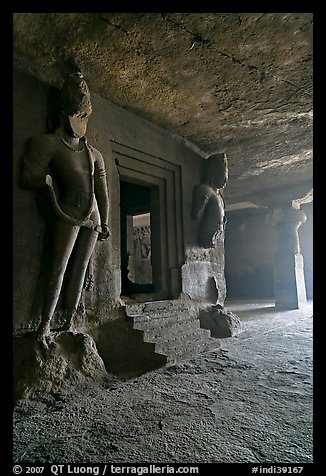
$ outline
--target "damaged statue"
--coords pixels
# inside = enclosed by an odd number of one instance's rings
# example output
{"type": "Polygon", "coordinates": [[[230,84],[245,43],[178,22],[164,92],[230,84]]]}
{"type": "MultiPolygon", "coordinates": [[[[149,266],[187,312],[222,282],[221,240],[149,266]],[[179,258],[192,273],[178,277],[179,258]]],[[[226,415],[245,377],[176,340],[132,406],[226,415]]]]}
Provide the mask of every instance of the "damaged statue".
{"type": "Polygon", "coordinates": [[[81,71],[73,72],[65,81],[60,92],[60,126],[54,133],[38,135],[32,138],[24,160],[21,183],[23,187],[36,190],[46,186],[50,194],[56,217],[49,277],[45,293],[41,321],[36,334],[42,337],[50,333],[50,324],[61,294],[65,318],[65,322],[61,330],[69,330],[77,311],[83,288],[87,268],[97,240],[107,239],[110,234],[108,225],[109,213],[109,201],[105,167],[101,153],[89,144],[85,136],[89,117],[92,111],[89,89],[81,71]]]}
{"type": "Polygon", "coordinates": [[[193,192],[192,209],[192,217],[197,223],[197,241],[200,247],[210,248],[216,245],[224,230],[226,221],[225,212],[225,205],[222,190],[225,186],[228,180],[228,168],[226,155],[222,153],[212,155],[206,159],[205,166],[205,176],[203,182],[194,188],[193,192]]]}

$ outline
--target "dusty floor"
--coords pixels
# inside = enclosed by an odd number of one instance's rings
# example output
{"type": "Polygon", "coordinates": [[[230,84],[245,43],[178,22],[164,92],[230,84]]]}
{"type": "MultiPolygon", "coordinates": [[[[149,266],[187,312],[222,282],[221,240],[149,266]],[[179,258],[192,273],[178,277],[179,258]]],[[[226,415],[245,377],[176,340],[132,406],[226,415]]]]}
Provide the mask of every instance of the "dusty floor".
{"type": "Polygon", "coordinates": [[[173,463],[248,462],[295,463],[312,462],[312,396],[313,392],[312,371],[312,302],[299,311],[276,312],[271,303],[248,304],[244,303],[230,303],[225,306],[238,314],[244,324],[244,331],[236,337],[223,339],[223,347],[177,365],[168,367],[125,381],[110,376],[102,386],[86,385],[71,392],[48,396],[40,401],[20,401],[14,411],[14,462],[93,463],[107,462],[142,463],[173,463]]]}

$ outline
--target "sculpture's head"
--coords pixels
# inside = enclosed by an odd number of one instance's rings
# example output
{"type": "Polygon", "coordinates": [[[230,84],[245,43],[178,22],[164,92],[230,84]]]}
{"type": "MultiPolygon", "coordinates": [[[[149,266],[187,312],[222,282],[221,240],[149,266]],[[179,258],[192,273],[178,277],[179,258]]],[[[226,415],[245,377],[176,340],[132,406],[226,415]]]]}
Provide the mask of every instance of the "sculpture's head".
{"type": "Polygon", "coordinates": [[[61,89],[60,104],[64,122],[71,131],[66,131],[71,133],[72,132],[75,137],[80,137],[84,136],[86,131],[89,117],[92,111],[92,107],[90,99],[90,94],[88,86],[84,78],[79,74],[71,74],[65,81],[61,89]]]}
{"type": "Polygon", "coordinates": [[[220,189],[224,187],[227,183],[228,179],[228,166],[226,154],[222,153],[217,153],[212,155],[206,159],[206,172],[207,182],[214,187],[220,189]]]}

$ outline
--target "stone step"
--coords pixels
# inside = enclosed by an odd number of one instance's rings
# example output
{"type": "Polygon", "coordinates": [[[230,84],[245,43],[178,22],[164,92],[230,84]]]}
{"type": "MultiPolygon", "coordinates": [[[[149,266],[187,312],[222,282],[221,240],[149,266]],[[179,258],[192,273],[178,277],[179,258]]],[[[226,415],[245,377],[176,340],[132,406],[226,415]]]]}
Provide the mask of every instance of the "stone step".
{"type": "Polygon", "coordinates": [[[190,359],[201,353],[214,349],[219,348],[221,344],[219,339],[212,338],[210,330],[201,328],[200,323],[195,308],[189,307],[189,303],[181,300],[166,300],[140,303],[127,304],[125,308],[126,315],[132,322],[132,326],[134,330],[142,334],[143,343],[147,345],[153,345],[153,351],[157,357],[165,358],[165,364],[172,365],[183,360],[190,359]]]}
{"type": "Polygon", "coordinates": [[[167,325],[163,325],[145,329],[144,332],[144,340],[147,342],[157,342],[166,340],[174,337],[179,335],[181,336],[193,331],[200,329],[200,323],[199,319],[194,319],[192,320],[184,321],[172,323],[168,323],[167,325]]]}
{"type": "Polygon", "coordinates": [[[161,354],[165,355],[174,354],[178,353],[180,348],[188,347],[190,345],[194,342],[204,341],[205,339],[210,337],[210,331],[203,329],[199,329],[196,331],[190,332],[186,334],[181,335],[171,336],[169,339],[157,341],[155,343],[155,352],[161,354]]]}
{"type": "Polygon", "coordinates": [[[138,315],[142,315],[148,313],[153,314],[153,313],[157,314],[176,311],[185,311],[192,312],[192,309],[188,310],[188,304],[181,300],[165,300],[161,301],[150,301],[142,303],[128,304],[126,306],[126,314],[131,317],[138,315]]]}
{"type": "Polygon", "coordinates": [[[165,353],[165,352],[161,354],[166,355],[167,359],[167,364],[171,364],[170,365],[178,363],[184,360],[188,360],[194,357],[203,352],[207,352],[221,347],[221,343],[219,339],[208,337],[208,338],[194,341],[190,342],[186,345],[185,345],[174,351],[171,349],[165,353]]]}
{"type": "Polygon", "coordinates": [[[134,329],[142,330],[151,329],[164,326],[198,320],[197,316],[187,313],[177,314],[173,314],[159,315],[146,315],[136,316],[132,317],[133,321],[133,325],[134,329]]]}

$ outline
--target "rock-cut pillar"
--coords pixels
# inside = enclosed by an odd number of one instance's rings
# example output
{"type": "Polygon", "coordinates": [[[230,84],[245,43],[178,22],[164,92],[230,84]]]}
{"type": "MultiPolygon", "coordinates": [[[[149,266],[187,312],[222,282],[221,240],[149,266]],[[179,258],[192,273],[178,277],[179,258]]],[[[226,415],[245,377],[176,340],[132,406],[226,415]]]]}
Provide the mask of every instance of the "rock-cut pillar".
{"type": "Polygon", "coordinates": [[[306,303],[306,291],[304,273],[304,266],[303,257],[301,253],[298,230],[302,223],[306,222],[306,214],[299,208],[288,207],[281,210],[279,222],[275,225],[278,233],[278,248],[274,261],[275,307],[279,309],[289,310],[302,308],[306,303]]]}

